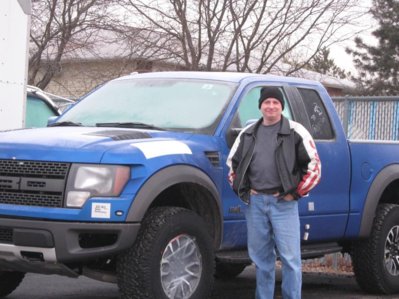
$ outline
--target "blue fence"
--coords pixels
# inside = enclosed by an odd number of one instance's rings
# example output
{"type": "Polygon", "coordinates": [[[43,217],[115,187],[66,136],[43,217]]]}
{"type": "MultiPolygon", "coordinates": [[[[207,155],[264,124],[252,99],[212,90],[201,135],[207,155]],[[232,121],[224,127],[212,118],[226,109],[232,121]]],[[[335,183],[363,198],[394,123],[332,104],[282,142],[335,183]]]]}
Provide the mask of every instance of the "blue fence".
{"type": "Polygon", "coordinates": [[[380,96],[376,97],[334,97],[333,101],[341,120],[348,139],[357,140],[399,140],[399,96],[380,96]]]}

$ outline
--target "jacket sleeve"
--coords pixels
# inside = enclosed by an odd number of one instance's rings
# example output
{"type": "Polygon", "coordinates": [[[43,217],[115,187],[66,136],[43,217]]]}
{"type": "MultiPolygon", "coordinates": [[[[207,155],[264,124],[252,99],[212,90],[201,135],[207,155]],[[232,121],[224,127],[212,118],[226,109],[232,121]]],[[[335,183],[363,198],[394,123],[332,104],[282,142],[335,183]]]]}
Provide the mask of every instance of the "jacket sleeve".
{"type": "Polygon", "coordinates": [[[243,142],[244,133],[253,126],[257,124],[256,123],[252,123],[242,129],[238,135],[229,153],[226,163],[230,170],[229,173],[235,173],[238,166],[242,159],[243,145],[244,147],[243,142]]]}
{"type": "Polygon", "coordinates": [[[295,130],[300,137],[297,149],[297,163],[301,169],[302,173],[301,179],[297,187],[296,192],[301,198],[306,195],[319,183],[321,176],[321,164],[314,141],[310,133],[301,125],[299,123],[295,130]]]}
{"type": "Polygon", "coordinates": [[[235,177],[236,170],[242,158],[242,146],[243,148],[242,139],[242,135],[245,130],[244,128],[237,137],[231,149],[227,159],[226,163],[229,168],[228,178],[230,183],[231,184],[232,184],[235,177]]]}

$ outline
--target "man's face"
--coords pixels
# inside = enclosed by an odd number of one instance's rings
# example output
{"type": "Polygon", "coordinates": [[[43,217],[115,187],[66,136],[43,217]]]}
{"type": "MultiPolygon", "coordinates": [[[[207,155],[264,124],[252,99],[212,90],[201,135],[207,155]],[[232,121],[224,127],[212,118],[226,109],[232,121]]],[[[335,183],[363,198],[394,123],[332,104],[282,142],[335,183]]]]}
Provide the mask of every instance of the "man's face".
{"type": "Polygon", "coordinates": [[[268,98],[262,102],[260,109],[263,115],[264,120],[268,123],[272,124],[277,122],[280,121],[282,112],[282,106],[280,102],[277,99],[273,98],[268,98]]]}

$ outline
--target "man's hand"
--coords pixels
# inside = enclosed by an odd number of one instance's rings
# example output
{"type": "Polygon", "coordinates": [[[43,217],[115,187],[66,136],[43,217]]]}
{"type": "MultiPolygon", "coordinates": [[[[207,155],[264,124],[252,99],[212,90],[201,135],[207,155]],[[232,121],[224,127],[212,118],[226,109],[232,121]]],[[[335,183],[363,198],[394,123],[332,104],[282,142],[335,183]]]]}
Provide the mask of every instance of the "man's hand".
{"type": "Polygon", "coordinates": [[[290,201],[294,200],[294,196],[292,194],[288,194],[284,196],[283,199],[287,201],[290,201]]]}
{"type": "Polygon", "coordinates": [[[291,194],[287,194],[284,196],[280,196],[280,193],[276,193],[272,195],[280,199],[282,199],[286,201],[291,201],[295,199],[293,195],[291,194]]]}
{"type": "Polygon", "coordinates": [[[236,177],[235,173],[230,173],[228,176],[228,180],[230,185],[232,186],[235,178],[236,178],[236,177]]]}

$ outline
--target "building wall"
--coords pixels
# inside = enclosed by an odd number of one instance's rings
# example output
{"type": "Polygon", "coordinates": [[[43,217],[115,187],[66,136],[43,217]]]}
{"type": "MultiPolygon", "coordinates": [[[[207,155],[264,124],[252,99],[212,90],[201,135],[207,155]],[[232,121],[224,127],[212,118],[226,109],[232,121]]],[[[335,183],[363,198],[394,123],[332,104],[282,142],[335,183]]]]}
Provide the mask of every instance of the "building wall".
{"type": "Polygon", "coordinates": [[[342,89],[331,87],[326,87],[327,91],[331,97],[342,96],[344,95],[344,93],[342,89]]]}

